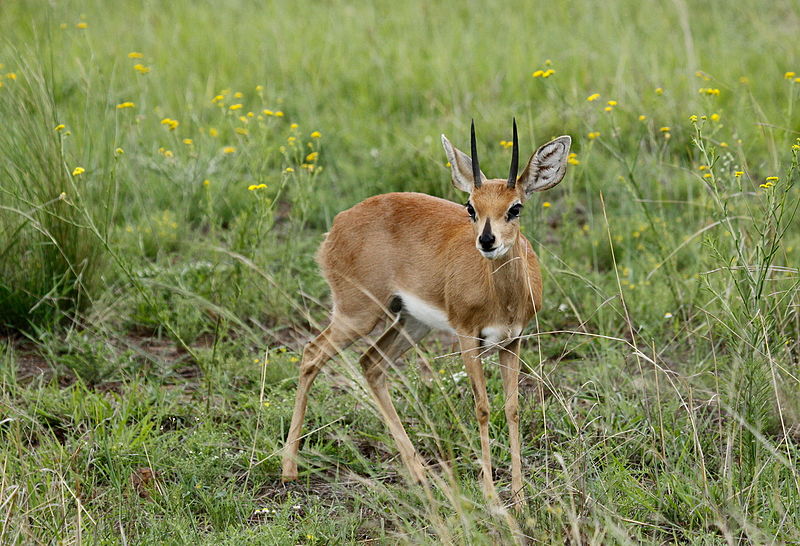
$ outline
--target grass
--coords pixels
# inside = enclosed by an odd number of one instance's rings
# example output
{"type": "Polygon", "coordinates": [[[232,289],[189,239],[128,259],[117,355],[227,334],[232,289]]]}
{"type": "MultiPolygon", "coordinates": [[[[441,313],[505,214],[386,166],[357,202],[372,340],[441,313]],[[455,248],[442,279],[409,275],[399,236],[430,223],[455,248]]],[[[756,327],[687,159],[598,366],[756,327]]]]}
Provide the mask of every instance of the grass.
{"type": "MultiPolygon", "coordinates": [[[[800,58],[791,47],[799,19],[792,2],[707,2],[527,3],[488,10],[476,4],[349,3],[133,3],[117,6],[90,1],[4,6],[0,15],[0,330],[0,541],[6,543],[74,542],[143,543],[421,543],[590,542],[782,543],[800,540],[800,427],[797,145],[800,58]],[[298,484],[280,484],[277,452],[288,428],[302,343],[327,321],[327,290],[312,255],[335,214],[372,194],[390,191],[422,191],[461,202],[449,179],[439,133],[465,149],[470,118],[476,118],[483,171],[496,176],[507,169],[511,116],[518,117],[523,155],[554,135],[571,134],[575,155],[564,182],[525,210],[524,229],[543,261],[546,304],[524,341],[521,424],[528,509],[514,517],[488,509],[479,488],[477,431],[470,392],[449,338],[428,339],[393,375],[394,399],[412,440],[442,478],[430,497],[405,482],[403,467],[359,376],[354,350],[328,367],[312,390],[298,484]],[[436,373],[431,385],[420,378],[418,361],[427,358],[436,373]]],[[[496,360],[485,361],[492,406],[493,458],[501,497],[507,498],[510,463],[496,360]]]]}

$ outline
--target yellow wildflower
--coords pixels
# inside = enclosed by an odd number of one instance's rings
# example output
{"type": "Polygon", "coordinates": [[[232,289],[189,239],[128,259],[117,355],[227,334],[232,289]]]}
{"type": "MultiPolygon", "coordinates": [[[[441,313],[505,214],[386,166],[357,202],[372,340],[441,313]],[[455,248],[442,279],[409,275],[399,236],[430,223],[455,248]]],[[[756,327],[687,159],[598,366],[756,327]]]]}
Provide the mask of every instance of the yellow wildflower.
{"type": "Polygon", "coordinates": [[[262,85],[258,85],[255,87],[255,91],[260,93],[261,92],[263,91],[263,87],[262,85]]]}
{"type": "Polygon", "coordinates": [[[234,98],[242,98],[244,96],[242,92],[238,92],[238,91],[233,94],[234,98]]]}
{"type": "Polygon", "coordinates": [[[643,114],[641,114],[638,116],[638,120],[641,121],[645,121],[647,118],[647,116],[643,114]]]}
{"type": "Polygon", "coordinates": [[[697,91],[701,94],[703,94],[709,96],[719,96],[721,91],[717,88],[701,88],[697,91]]]}
{"type": "Polygon", "coordinates": [[[208,132],[209,134],[209,136],[216,138],[218,135],[219,134],[217,129],[215,128],[209,128],[208,132]]]}
{"type": "Polygon", "coordinates": [[[172,151],[170,150],[165,150],[163,153],[164,157],[168,158],[172,158],[174,155],[172,151]]]}
{"type": "Polygon", "coordinates": [[[744,175],[744,172],[742,171],[735,171],[734,174],[735,177],[740,177],[744,175]]]}
{"type": "Polygon", "coordinates": [[[63,124],[59,124],[55,126],[54,131],[58,132],[62,131],[65,127],[65,125],[63,124]]]}
{"type": "Polygon", "coordinates": [[[232,146],[225,146],[222,150],[224,154],[233,154],[236,152],[236,148],[232,146]]]}
{"type": "Polygon", "coordinates": [[[294,171],[295,170],[291,167],[287,167],[284,171],[284,173],[293,173],[294,171]]]}
{"type": "Polygon", "coordinates": [[[311,152],[313,153],[309,153],[306,157],[306,161],[311,162],[316,161],[318,157],[319,153],[320,152],[311,152]]]}
{"type": "Polygon", "coordinates": [[[136,63],[133,68],[138,72],[141,74],[146,74],[150,72],[150,68],[145,66],[140,63],[136,63]]]}
{"type": "Polygon", "coordinates": [[[710,120],[715,122],[719,121],[720,117],[721,116],[717,113],[713,113],[710,117],[710,120]]]}
{"type": "Polygon", "coordinates": [[[115,150],[115,155],[123,155],[124,153],[124,152],[123,148],[119,147],[118,146],[115,150]]]}
{"type": "Polygon", "coordinates": [[[571,165],[575,165],[575,166],[580,164],[580,160],[577,158],[577,154],[575,153],[570,153],[568,157],[567,162],[571,165]]]}
{"type": "Polygon", "coordinates": [[[548,208],[551,207],[551,203],[547,201],[546,201],[542,203],[542,207],[544,208],[548,208]]]}
{"type": "Polygon", "coordinates": [[[587,101],[591,102],[596,100],[600,98],[600,94],[598,93],[593,93],[586,98],[587,101]]]}
{"type": "Polygon", "coordinates": [[[247,129],[243,128],[236,128],[235,131],[238,134],[243,136],[247,136],[249,135],[249,131],[247,129]]]}
{"type": "Polygon", "coordinates": [[[224,100],[224,96],[220,94],[217,94],[211,101],[212,103],[216,103],[220,101],[224,100]]]}
{"type": "Polygon", "coordinates": [[[777,182],[779,179],[779,177],[775,176],[769,176],[771,177],[766,177],[765,181],[766,180],[768,182],[777,182]]]}
{"type": "Polygon", "coordinates": [[[284,115],[285,114],[281,111],[277,111],[273,114],[277,117],[283,117],[284,115]]]}
{"type": "Polygon", "coordinates": [[[263,114],[269,116],[270,116],[274,115],[273,111],[268,109],[264,109],[266,110],[263,110],[263,114]]]}
{"type": "Polygon", "coordinates": [[[796,75],[797,74],[793,71],[787,71],[786,73],[785,71],[784,78],[787,79],[793,79],[796,75]]]}
{"type": "Polygon", "coordinates": [[[252,118],[256,115],[251,111],[246,114],[247,118],[252,118]]]}
{"type": "Polygon", "coordinates": [[[660,132],[665,133],[672,131],[670,130],[672,129],[668,126],[664,126],[659,128],[660,132]]]}
{"type": "Polygon", "coordinates": [[[499,143],[500,146],[504,148],[509,148],[513,146],[513,142],[504,140],[501,140],[499,143]]]}
{"type": "Polygon", "coordinates": [[[17,74],[12,72],[10,72],[5,75],[6,79],[15,80],[17,79],[17,74]]]}
{"type": "Polygon", "coordinates": [[[689,118],[690,122],[695,123],[698,121],[698,116],[696,115],[690,115],[689,118]]]}
{"type": "Polygon", "coordinates": [[[321,134],[319,131],[315,131],[310,134],[311,139],[312,138],[316,138],[315,139],[321,138],[322,135],[321,134]]]}
{"type": "Polygon", "coordinates": [[[698,170],[703,171],[707,170],[709,167],[706,165],[700,165],[698,168],[698,170]]]}
{"type": "Polygon", "coordinates": [[[768,189],[774,186],[774,183],[772,182],[767,182],[763,184],[758,185],[760,186],[759,187],[764,189],[768,189]]]}
{"type": "Polygon", "coordinates": [[[254,191],[259,189],[263,189],[267,188],[267,185],[262,183],[263,184],[255,184],[248,186],[248,190],[250,191],[254,191]]]}
{"type": "Polygon", "coordinates": [[[727,142],[722,141],[722,142],[719,143],[720,147],[725,148],[727,148],[729,146],[727,142]]]}
{"type": "Polygon", "coordinates": [[[296,123],[292,123],[289,128],[293,130],[298,128],[300,126],[296,123]]]}
{"type": "Polygon", "coordinates": [[[616,106],[618,104],[616,100],[610,100],[606,103],[610,106],[616,106]]]}
{"type": "Polygon", "coordinates": [[[296,141],[296,137],[292,136],[291,136],[287,138],[287,142],[291,144],[292,144],[296,141]]]}
{"type": "Polygon", "coordinates": [[[140,59],[144,57],[143,53],[138,52],[134,51],[127,54],[127,57],[133,59],[140,59]]]}
{"type": "Polygon", "coordinates": [[[130,101],[126,101],[121,103],[116,106],[117,109],[123,109],[136,107],[134,103],[130,101]]]}
{"type": "Polygon", "coordinates": [[[182,142],[187,145],[191,145],[193,144],[193,140],[189,138],[184,138],[182,142]]]}
{"type": "Polygon", "coordinates": [[[745,76],[740,76],[739,81],[740,84],[746,85],[750,83],[749,77],[745,76]]]}
{"type": "Polygon", "coordinates": [[[165,126],[171,131],[176,129],[179,125],[180,124],[178,120],[176,120],[169,118],[163,118],[160,123],[165,126]]]}
{"type": "Polygon", "coordinates": [[[87,29],[88,27],[88,23],[84,22],[80,22],[75,25],[77,29],[87,29]]]}
{"type": "Polygon", "coordinates": [[[663,95],[664,91],[664,89],[660,87],[657,87],[655,90],[656,95],[663,95]]]}
{"type": "Polygon", "coordinates": [[[72,176],[78,176],[84,173],[85,171],[86,170],[82,167],[78,166],[79,167],[75,167],[72,172],[72,176]]]}
{"type": "Polygon", "coordinates": [[[709,179],[713,177],[712,173],[708,172],[710,173],[705,173],[703,176],[703,178],[709,179]]]}
{"type": "Polygon", "coordinates": [[[593,132],[589,132],[587,135],[587,137],[591,140],[593,140],[599,137],[600,136],[600,132],[595,131],[593,132]]]}
{"type": "Polygon", "coordinates": [[[230,106],[229,105],[229,110],[236,110],[241,109],[243,105],[241,104],[234,104],[230,106]]]}
{"type": "Polygon", "coordinates": [[[206,179],[202,181],[202,183],[204,187],[206,187],[210,186],[210,180],[206,179]]]}
{"type": "Polygon", "coordinates": [[[540,69],[538,70],[537,70],[532,73],[532,77],[537,78],[542,76],[544,72],[544,71],[540,69]]]}

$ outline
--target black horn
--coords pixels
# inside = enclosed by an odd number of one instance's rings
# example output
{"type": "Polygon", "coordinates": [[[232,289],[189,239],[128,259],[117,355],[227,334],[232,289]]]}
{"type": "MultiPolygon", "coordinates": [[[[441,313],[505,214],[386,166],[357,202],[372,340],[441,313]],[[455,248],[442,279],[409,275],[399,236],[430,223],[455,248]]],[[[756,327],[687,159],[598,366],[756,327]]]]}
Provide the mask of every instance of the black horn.
{"type": "Polygon", "coordinates": [[[477,153],[477,148],[475,132],[474,120],[473,118],[471,125],[471,153],[472,169],[475,189],[481,187],[481,172],[479,167],[479,163],[477,153]]]}
{"type": "Polygon", "coordinates": [[[513,141],[512,158],[509,175],[507,183],[508,188],[514,189],[516,184],[518,168],[519,158],[518,141],[517,128],[515,118],[513,118],[513,141]]]}

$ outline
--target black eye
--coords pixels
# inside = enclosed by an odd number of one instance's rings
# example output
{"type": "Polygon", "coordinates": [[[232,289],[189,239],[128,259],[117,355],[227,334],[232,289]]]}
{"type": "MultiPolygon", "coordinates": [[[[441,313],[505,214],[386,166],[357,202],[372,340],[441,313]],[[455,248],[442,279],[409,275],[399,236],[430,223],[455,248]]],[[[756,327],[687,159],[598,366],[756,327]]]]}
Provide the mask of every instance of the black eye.
{"type": "Polygon", "coordinates": [[[522,204],[518,203],[517,203],[510,208],[507,213],[507,221],[510,221],[518,217],[520,213],[522,208],[522,204]]]}
{"type": "Polygon", "coordinates": [[[471,203],[467,202],[465,206],[468,213],[473,221],[477,220],[476,219],[476,213],[471,203]]]}

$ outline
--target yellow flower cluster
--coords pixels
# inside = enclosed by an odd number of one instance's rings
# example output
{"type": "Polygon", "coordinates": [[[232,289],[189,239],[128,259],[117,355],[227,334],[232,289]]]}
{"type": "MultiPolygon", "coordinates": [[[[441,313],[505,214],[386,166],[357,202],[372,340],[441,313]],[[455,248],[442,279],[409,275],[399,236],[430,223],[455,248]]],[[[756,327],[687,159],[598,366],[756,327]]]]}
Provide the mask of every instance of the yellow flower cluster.
{"type": "Polygon", "coordinates": [[[248,186],[248,191],[253,191],[261,189],[266,189],[268,186],[266,184],[260,183],[262,184],[255,184],[248,186]]]}
{"type": "Polygon", "coordinates": [[[165,126],[171,131],[175,130],[179,125],[179,121],[174,119],[168,118],[163,118],[160,123],[165,126]]]}
{"type": "Polygon", "coordinates": [[[719,96],[721,91],[717,88],[712,88],[708,87],[710,88],[702,88],[698,89],[698,93],[703,94],[709,96],[719,96]]]}
{"type": "Polygon", "coordinates": [[[511,141],[501,140],[499,143],[500,146],[507,149],[513,146],[513,142],[511,141]]]}
{"type": "Polygon", "coordinates": [[[145,74],[149,73],[151,69],[148,67],[140,63],[138,63],[133,66],[134,70],[141,74],[145,74]]]}
{"type": "Polygon", "coordinates": [[[144,55],[140,52],[138,52],[134,51],[127,54],[128,58],[135,59],[140,59],[144,57],[144,55]]]}
{"type": "Polygon", "coordinates": [[[593,140],[599,137],[601,132],[595,131],[587,133],[587,137],[591,140],[593,140]]]}
{"type": "Polygon", "coordinates": [[[84,173],[85,171],[86,170],[82,167],[78,166],[74,168],[72,172],[72,176],[78,176],[84,173]]]}
{"type": "Polygon", "coordinates": [[[116,105],[116,109],[121,109],[134,108],[136,104],[130,101],[126,101],[116,105]]]}
{"type": "Polygon", "coordinates": [[[537,70],[532,73],[532,77],[537,78],[548,78],[555,74],[555,70],[551,68],[549,68],[544,70],[540,69],[537,70]]]}
{"type": "Polygon", "coordinates": [[[577,154],[573,152],[568,155],[568,159],[567,160],[568,164],[575,166],[579,165],[581,161],[577,158],[577,154]]]}
{"type": "Polygon", "coordinates": [[[587,101],[591,102],[596,100],[600,98],[600,94],[598,93],[593,93],[586,98],[587,101]]]}

